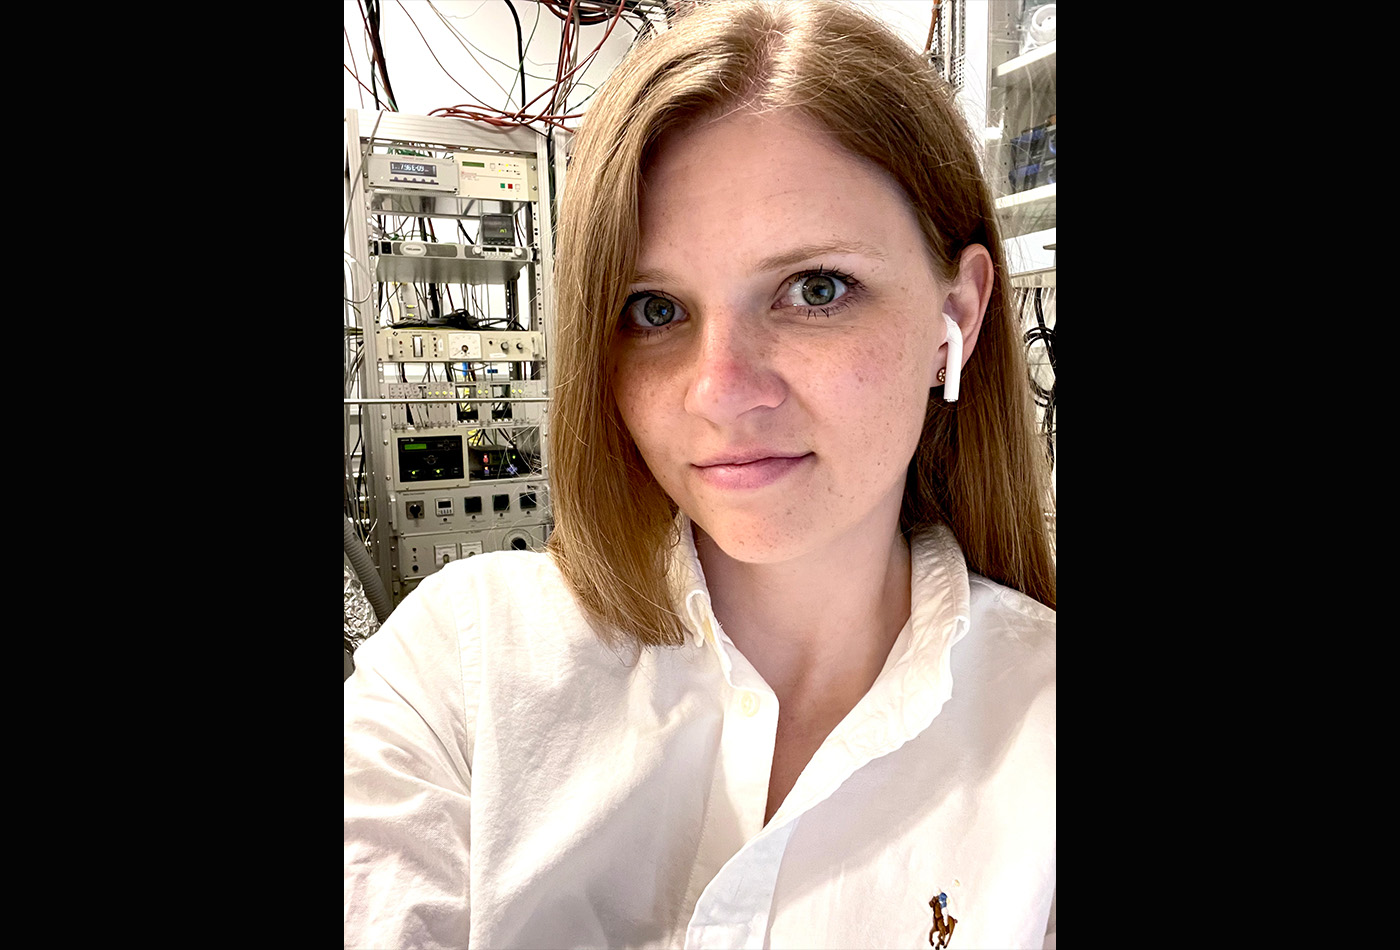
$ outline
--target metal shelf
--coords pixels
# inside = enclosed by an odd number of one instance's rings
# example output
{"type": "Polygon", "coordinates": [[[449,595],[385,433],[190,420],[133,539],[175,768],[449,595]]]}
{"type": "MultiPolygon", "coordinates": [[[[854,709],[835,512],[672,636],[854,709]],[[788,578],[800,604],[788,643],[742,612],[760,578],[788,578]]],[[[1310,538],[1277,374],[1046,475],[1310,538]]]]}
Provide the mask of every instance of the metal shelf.
{"type": "Polygon", "coordinates": [[[1057,218],[1056,185],[1052,183],[1022,192],[996,199],[995,206],[1005,239],[1010,239],[1056,228],[1057,218]]]}
{"type": "Polygon", "coordinates": [[[499,205],[505,213],[510,213],[529,203],[525,201],[465,198],[452,195],[373,188],[368,195],[368,210],[374,213],[398,216],[418,216],[472,220],[482,214],[482,204],[499,205]]]}
{"type": "Polygon", "coordinates": [[[1012,286],[1019,288],[1034,288],[1038,287],[1051,288],[1056,287],[1056,267],[1050,267],[1017,274],[1012,276],[1012,286]]]}
{"type": "Polygon", "coordinates": [[[1048,79],[1053,81],[1056,67],[1056,41],[1052,40],[1045,45],[1006,61],[992,71],[991,82],[1003,84],[1024,83],[1034,83],[1048,79]]]}
{"type": "Polygon", "coordinates": [[[997,199],[995,205],[997,211],[1004,211],[1015,209],[1020,212],[1033,213],[1054,208],[1056,197],[1056,183],[1048,184],[997,199]]]}
{"type": "Polygon", "coordinates": [[[531,263],[531,249],[523,247],[487,249],[478,246],[416,242],[390,242],[396,253],[374,255],[373,271],[376,281],[455,283],[505,282],[515,280],[522,270],[531,263]],[[421,245],[426,252],[423,256],[414,256],[401,252],[405,243],[421,245]],[[513,256],[504,256],[507,251],[513,256]]]}

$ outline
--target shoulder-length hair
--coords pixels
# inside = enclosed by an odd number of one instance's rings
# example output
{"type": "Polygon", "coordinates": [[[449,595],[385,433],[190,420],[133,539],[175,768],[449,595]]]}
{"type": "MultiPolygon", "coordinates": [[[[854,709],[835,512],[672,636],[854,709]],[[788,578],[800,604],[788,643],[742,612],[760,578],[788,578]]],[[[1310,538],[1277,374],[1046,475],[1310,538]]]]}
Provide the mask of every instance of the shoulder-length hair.
{"type": "Polygon", "coordinates": [[[1037,436],[1025,362],[990,191],[984,180],[972,138],[942,78],[903,40],[857,8],[830,0],[713,0],[680,17],[670,29],[638,44],[611,74],[590,108],[577,137],[561,201],[556,272],[556,322],[552,349],[551,494],[555,527],[547,548],[603,639],[678,646],[685,636],[667,581],[668,550],[675,541],[675,504],[655,481],[624,426],[611,391],[612,345],[638,253],[638,211],[642,177],[662,135],[732,109],[793,110],[823,125],[849,152],[885,170],[899,183],[916,214],[933,266],[945,282],[956,278],[958,255],[971,244],[984,245],[996,266],[991,298],[975,347],[963,371],[960,399],[950,406],[933,389],[919,446],[909,466],[899,525],[906,536],[927,525],[943,523],[954,531],[970,569],[1054,607],[1054,570],[1044,515],[1047,503],[1046,452],[1037,436]]]}

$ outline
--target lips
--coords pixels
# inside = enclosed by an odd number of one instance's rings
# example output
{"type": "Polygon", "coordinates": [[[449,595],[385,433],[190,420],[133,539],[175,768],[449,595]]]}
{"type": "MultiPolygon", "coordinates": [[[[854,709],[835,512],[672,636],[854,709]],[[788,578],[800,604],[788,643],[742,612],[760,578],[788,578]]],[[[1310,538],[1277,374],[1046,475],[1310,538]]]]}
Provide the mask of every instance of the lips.
{"type": "Polygon", "coordinates": [[[708,460],[694,463],[698,467],[703,467],[744,465],[768,459],[797,459],[811,453],[758,448],[758,449],[731,451],[721,455],[716,455],[708,460]]]}
{"type": "Polygon", "coordinates": [[[763,488],[783,480],[806,467],[814,457],[811,453],[799,454],[772,454],[770,449],[763,454],[752,452],[729,453],[709,459],[708,464],[694,466],[694,470],[701,481],[714,489],[734,491],[745,491],[763,488]]]}

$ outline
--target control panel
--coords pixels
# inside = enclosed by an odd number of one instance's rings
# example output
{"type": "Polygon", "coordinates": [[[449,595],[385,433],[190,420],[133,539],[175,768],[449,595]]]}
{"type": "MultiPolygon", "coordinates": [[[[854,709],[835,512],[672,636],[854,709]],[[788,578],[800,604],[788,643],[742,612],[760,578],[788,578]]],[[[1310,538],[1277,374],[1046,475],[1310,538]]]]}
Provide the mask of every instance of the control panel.
{"type": "Polygon", "coordinates": [[[458,192],[458,167],[451,157],[443,158],[395,154],[372,154],[366,157],[367,174],[370,186],[375,188],[426,191],[454,194],[458,192]]]}
{"type": "Polygon", "coordinates": [[[501,484],[473,483],[468,486],[404,490],[396,494],[396,522],[399,533],[405,535],[430,534],[451,531],[473,531],[540,523],[551,520],[547,483],[542,480],[501,484]]]}
{"type": "Polygon", "coordinates": [[[542,550],[549,534],[551,517],[547,481],[536,481],[407,490],[393,495],[395,536],[392,546],[395,582],[410,584],[456,560],[498,550],[542,550]]]}
{"type": "Polygon", "coordinates": [[[462,152],[441,157],[378,153],[366,157],[366,172],[370,188],[386,191],[421,191],[454,194],[464,198],[519,202],[538,201],[538,179],[533,158],[488,152],[462,152]]]}
{"type": "MultiPolygon", "coordinates": [[[[451,403],[390,403],[389,414],[392,429],[397,430],[454,426],[458,422],[451,403]]],[[[453,398],[455,391],[454,383],[436,381],[419,383],[390,382],[385,385],[387,398],[420,399],[453,398]]]]}
{"type": "Polygon", "coordinates": [[[453,156],[457,166],[459,196],[488,200],[509,201],[534,201],[539,199],[534,159],[483,152],[463,152],[453,156]]]}
{"type": "Polygon", "coordinates": [[[494,528],[474,533],[452,532],[420,536],[398,537],[390,547],[395,566],[393,578],[396,597],[405,594],[425,577],[435,573],[454,561],[496,551],[544,551],[550,532],[550,526],[544,523],[494,528]]]}
{"type": "Polygon", "coordinates": [[[544,335],[535,331],[467,331],[445,328],[382,328],[377,333],[378,351],[382,360],[396,362],[518,361],[525,362],[544,359],[544,335]]]}
{"type": "Polygon", "coordinates": [[[516,243],[516,236],[513,216],[508,214],[485,214],[480,217],[478,237],[480,244],[484,246],[509,247],[514,247],[516,243]]]}
{"type": "Polygon", "coordinates": [[[467,478],[462,436],[436,433],[429,430],[406,435],[394,435],[399,483],[405,485],[414,483],[463,481],[467,478]]]}

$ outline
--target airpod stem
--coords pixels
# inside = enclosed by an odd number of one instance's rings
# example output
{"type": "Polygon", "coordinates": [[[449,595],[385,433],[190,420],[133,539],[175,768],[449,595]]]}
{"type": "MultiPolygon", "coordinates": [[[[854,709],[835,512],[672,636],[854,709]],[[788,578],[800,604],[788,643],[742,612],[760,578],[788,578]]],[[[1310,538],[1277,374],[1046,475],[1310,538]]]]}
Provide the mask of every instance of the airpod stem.
{"type": "Polygon", "coordinates": [[[944,398],[946,402],[955,402],[958,396],[962,359],[963,341],[959,325],[945,311],[942,315],[947,325],[948,331],[947,341],[948,355],[946,366],[946,377],[944,383],[944,398]]]}

